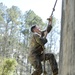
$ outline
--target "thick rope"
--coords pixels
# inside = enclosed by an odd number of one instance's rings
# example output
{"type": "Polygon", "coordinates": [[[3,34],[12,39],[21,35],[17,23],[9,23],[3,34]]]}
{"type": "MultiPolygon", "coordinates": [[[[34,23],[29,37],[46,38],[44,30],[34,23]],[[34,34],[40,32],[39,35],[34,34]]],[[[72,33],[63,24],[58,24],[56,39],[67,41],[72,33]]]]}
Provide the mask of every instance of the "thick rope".
{"type": "Polygon", "coordinates": [[[52,11],[51,15],[52,17],[54,10],[55,12],[55,8],[57,1],[57,0],[56,0],[52,11]]]}
{"type": "MultiPolygon", "coordinates": [[[[54,6],[51,14],[50,17],[52,16],[54,11],[55,11],[56,3],[57,5],[57,0],[56,0],[54,6]]],[[[50,18],[47,18],[47,20],[50,20],[50,18]]]]}
{"type": "MultiPolygon", "coordinates": [[[[44,70],[43,73],[44,71],[43,75],[46,75],[47,73],[45,67],[45,48],[43,51],[44,63],[44,70]]],[[[57,5],[57,0],[56,0],[54,6],[51,14],[50,17],[52,16],[54,11],[55,11],[56,3],[57,5]]],[[[46,19],[50,21],[50,18],[46,19]]]]}
{"type": "Polygon", "coordinates": [[[44,62],[43,60],[44,64],[44,70],[43,73],[44,71],[43,75],[46,75],[47,73],[45,67],[45,48],[43,51],[44,62]]]}

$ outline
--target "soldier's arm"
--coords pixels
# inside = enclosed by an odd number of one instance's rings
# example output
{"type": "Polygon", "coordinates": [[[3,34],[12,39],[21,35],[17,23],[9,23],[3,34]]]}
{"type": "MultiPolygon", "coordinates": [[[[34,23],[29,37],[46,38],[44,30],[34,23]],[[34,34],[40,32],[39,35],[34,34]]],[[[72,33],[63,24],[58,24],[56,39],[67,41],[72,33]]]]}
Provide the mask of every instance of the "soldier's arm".
{"type": "Polygon", "coordinates": [[[39,36],[40,35],[35,34],[37,35],[34,35],[34,37],[37,43],[43,47],[44,47],[44,44],[47,43],[47,39],[39,36]]]}
{"type": "Polygon", "coordinates": [[[48,34],[51,30],[52,28],[52,16],[48,19],[48,22],[49,20],[48,25],[46,30],[48,34]]]}
{"type": "Polygon", "coordinates": [[[46,30],[48,34],[50,32],[52,28],[52,24],[50,24],[52,23],[48,24],[47,29],[46,30]]]}
{"type": "Polygon", "coordinates": [[[47,30],[42,31],[42,34],[41,34],[43,38],[45,35],[45,38],[50,31],[51,31],[52,27],[52,19],[50,18],[48,25],[46,29],[47,30]]]}

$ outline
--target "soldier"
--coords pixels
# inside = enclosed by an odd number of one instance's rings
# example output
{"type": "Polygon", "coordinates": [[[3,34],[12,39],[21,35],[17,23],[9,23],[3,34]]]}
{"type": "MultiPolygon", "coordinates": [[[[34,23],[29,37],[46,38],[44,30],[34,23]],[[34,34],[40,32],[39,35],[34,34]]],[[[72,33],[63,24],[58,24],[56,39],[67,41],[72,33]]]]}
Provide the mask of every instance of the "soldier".
{"type": "MultiPolygon", "coordinates": [[[[46,30],[42,31],[41,31],[37,25],[32,26],[31,29],[31,30],[33,33],[32,38],[31,36],[30,49],[29,60],[31,64],[34,68],[36,70],[31,74],[34,75],[41,75],[42,71],[42,66],[41,61],[43,61],[44,59],[43,54],[43,50],[46,48],[44,46],[47,42],[47,38],[46,40],[47,33],[49,33],[51,31],[52,27],[51,23],[52,25],[52,18],[50,18],[48,26],[46,30]]],[[[52,53],[48,53],[46,54],[45,55],[45,60],[48,60],[49,60],[53,74],[53,75],[57,75],[58,73],[58,68],[56,60],[53,54],[52,53]]]]}

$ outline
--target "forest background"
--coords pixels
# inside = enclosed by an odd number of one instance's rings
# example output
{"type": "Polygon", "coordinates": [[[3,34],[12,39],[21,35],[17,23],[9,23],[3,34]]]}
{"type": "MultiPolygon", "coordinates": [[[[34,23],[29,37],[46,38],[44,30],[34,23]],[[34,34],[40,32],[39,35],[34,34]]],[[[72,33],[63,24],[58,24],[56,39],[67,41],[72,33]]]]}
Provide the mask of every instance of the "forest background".
{"type": "MultiPolygon", "coordinates": [[[[43,19],[39,16],[31,9],[28,10],[24,12],[20,10],[21,9],[17,6],[12,5],[10,8],[9,8],[1,2],[0,5],[0,64],[1,62],[0,67],[0,75],[28,75],[26,74],[30,75],[30,73],[34,70],[33,67],[32,67],[27,59],[28,54],[29,50],[29,41],[32,33],[30,31],[30,27],[35,24],[39,25],[41,29],[42,30],[43,30],[47,27],[48,23],[48,22],[43,19]]],[[[53,28],[50,33],[49,33],[47,37],[48,41],[48,43],[46,45],[46,52],[50,53],[50,52],[54,53],[58,63],[59,63],[59,57],[60,41],[60,35],[61,19],[60,14],[58,18],[54,15],[53,18],[53,28]]],[[[48,62],[46,62],[46,69],[48,72],[48,74],[52,73],[50,71],[50,66],[48,62]]]]}

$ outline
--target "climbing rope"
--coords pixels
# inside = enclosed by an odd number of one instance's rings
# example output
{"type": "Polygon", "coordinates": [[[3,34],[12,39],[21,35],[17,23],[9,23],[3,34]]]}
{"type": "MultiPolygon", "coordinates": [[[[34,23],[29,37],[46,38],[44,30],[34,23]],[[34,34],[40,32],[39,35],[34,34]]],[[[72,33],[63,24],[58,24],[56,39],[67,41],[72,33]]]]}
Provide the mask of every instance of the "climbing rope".
{"type": "MultiPolygon", "coordinates": [[[[47,75],[47,73],[45,67],[45,50],[43,50],[43,54],[44,60],[44,68],[43,75],[47,75]]],[[[57,5],[57,0],[56,0],[54,6],[51,14],[50,17],[52,17],[54,10],[55,12],[56,3],[57,5]]],[[[46,19],[50,21],[50,18],[48,18],[46,19]]]]}
{"type": "MultiPolygon", "coordinates": [[[[54,11],[55,11],[56,3],[57,5],[57,0],[56,0],[54,6],[51,14],[50,17],[52,16],[54,11]]],[[[47,18],[47,20],[50,20],[50,18],[47,18]]]]}

